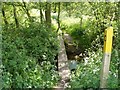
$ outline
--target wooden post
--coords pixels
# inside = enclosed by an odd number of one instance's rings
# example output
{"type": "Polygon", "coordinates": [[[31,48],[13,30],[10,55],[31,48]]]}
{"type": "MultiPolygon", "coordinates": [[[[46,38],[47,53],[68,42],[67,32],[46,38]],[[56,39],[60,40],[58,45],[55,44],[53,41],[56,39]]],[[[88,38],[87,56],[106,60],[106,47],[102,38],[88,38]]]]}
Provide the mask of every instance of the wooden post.
{"type": "Polygon", "coordinates": [[[104,53],[102,65],[101,73],[100,78],[100,88],[107,88],[107,82],[109,71],[110,61],[111,55],[112,43],[113,31],[113,27],[110,27],[105,30],[104,44],[104,51],[103,49],[104,53]]]}

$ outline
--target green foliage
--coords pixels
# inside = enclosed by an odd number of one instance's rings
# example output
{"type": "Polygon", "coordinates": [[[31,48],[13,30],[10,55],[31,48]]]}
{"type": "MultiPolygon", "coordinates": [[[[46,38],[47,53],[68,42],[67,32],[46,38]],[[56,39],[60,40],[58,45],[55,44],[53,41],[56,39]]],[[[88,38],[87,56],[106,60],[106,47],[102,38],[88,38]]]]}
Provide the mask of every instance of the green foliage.
{"type": "MultiPolygon", "coordinates": [[[[93,42],[96,38],[97,35],[95,30],[92,30],[92,27],[91,27],[93,23],[94,22],[85,21],[87,22],[83,22],[83,23],[81,26],[78,22],[74,23],[73,22],[72,25],[70,21],[69,23],[63,22],[61,26],[63,26],[60,28],[62,28],[64,32],[69,33],[72,37],[76,45],[77,46],[81,49],[82,53],[85,49],[91,48],[92,47],[92,43],[90,42],[93,42]]],[[[75,17],[74,19],[76,19],[75,17]]],[[[69,22],[69,19],[68,20],[69,22]]]]}
{"type": "Polygon", "coordinates": [[[111,88],[117,88],[118,86],[118,66],[119,62],[118,53],[117,49],[113,49],[111,57],[110,67],[110,71],[109,75],[110,73],[108,80],[108,87],[111,88]]]}
{"type": "Polygon", "coordinates": [[[34,25],[36,26],[32,26],[32,27],[30,26],[27,30],[23,30],[22,36],[25,35],[24,39],[25,38],[27,38],[25,44],[26,42],[25,46],[27,49],[29,55],[33,55],[32,56],[37,58],[41,60],[39,61],[47,60],[52,62],[54,59],[54,58],[56,55],[58,48],[58,44],[57,35],[56,37],[55,32],[53,32],[50,30],[46,29],[44,25],[43,26],[42,28],[40,25],[38,29],[38,26],[34,25]]]}
{"type": "MultiPolygon", "coordinates": [[[[100,69],[101,67],[103,54],[102,53],[102,49],[99,49],[99,50],[95,52],[91,51],[87,52],[89,53],[89,57],[85,57],[84,59],[84,63],[82,63],[78,64],[78,66],[75,74],[72,74],[71,79],[71,80],[70,84],[72,88],[99,88],[100,80],[100,69]]],[[[117,72],[118,74],[117,66],[116,68],[118,56],[114,56],[116,52],[116,50],[113,50],[112,58],[111,60],[110,71],[108,81],[108,88],[118,88],[118,75],[117,72]]]]}
{"type": "MultiPolygon", "coordinates": [[[[25,7],[23,2],[14,2],[16,10],[16,14],[18,22],[20,27],[18,28],[15,27],[15,19],[13,11],[13,2],[3,2],[2,4],[5,14],[1,13],[2,17],[3,33],[2,32],[3,37],[2,46],[2,58],[3,66],[0,66],[0,68],[3,68],[3,87],[7,88],[11,87],[20,88],[25,88],[36,87],[45,88],[54,86],[57,82],[59,78],[55,70],[54,60],[59,48],[58,43],[57,37],[56,33],[45,25],[41,25],[39,24],[44,23],[45,19],[45,15],[44,13],[46,9],[46,2],[40,3],[26,3],[25,7]],[[41,19],[41,15],[39,11],[41,9],[43,15],[42,19],[41,19]],[[5,19],[9,23],[7,24],[5,23],[5,19]],[[28,13],[26,12],[28,8],[28,13]],[[31,20],[33,20],[32,25],[31,20]],[[39,21],[43,20],[42,22],[39,21]]],[[[86,88],[90,87],[99,88],[99,81],[102,58],[103,57],[101,48],[103,48],[104,30],[112,24],[114,30],[113,47],[112,55],[111,60],[109,77],[108,82],[108,88],[116,88],[117,86],[118,72],[117,68],[119,63],[118,52],[118,48],[120,47],[119,42],[118,32],[117,24],[119,27],[117,20],[119,20],[119,15],[118,11],[119,3],[101,2],[102,3],[93,2],[89,2],[71,3],[67,2],[65,3],[61,3],[61,7],[60,20],[61,25],[60,29],[62,29],[63,33],[68,33],[72,36],[77,47],[83,52],[88,51],[89,57],[83,57],[85,62],[81,62],[78,66],[76,74],[72,74],[72,76],[70,84],[72,88],[76,87],[82,88],[82,87],[86,88]]],[[[58,3],[51,3],[51,20],[54,25],[54,28],[57,29],[57,13],[52,13],[53,9],[54,10],[58,11],[58,3]]]]}
{"type": "Polygon", "coordinates": [[[3,69],[3,79],[4,83],[3,87],[6,88],[14,87],[15,88],[28,88],[33,87],[38,88],[36,87],[42,88],[46,88],[53,87],[57,82],[59,78],[58,79],[58,75],[55,70],[55,65],[53,65],[54,60],[57,53],[58,45],[57,39],[56,38],[56,34],[47,28],[43,25],[31,24],[30,27],[27,28],[15,29],[12,28],[8,30],[9,29],[4,29],[3,32],[3,40],[2,47],[3,45],[2,51],[3,51],[2,55],[3,69]]]}
{"type": "Polygon", "coordinates": [[[89,56],[91,57],[85,57],[84,59],[84,63],[82,63],[78,64],[78,67],[76,71],[76,74],[72,74],[72,78],[70,84],[71,82],[71,87],[74,88],[98,88],[99,86],[100,69],[101,62],[102,56],[102,52],[100,49],[96,52],[89,52],[89,56]]]}
{"type": "Polygon", "coordinates": [[[70,34],[78,45],[78,47],[82,47],[80,48],[84,50],[90,47],[90,37],[88,32],[87,34],[87,30],[86,32],[85,27],[82,27],[78,24],[73,24],[75,25],[71,25],[68,29],[70,34]]]}

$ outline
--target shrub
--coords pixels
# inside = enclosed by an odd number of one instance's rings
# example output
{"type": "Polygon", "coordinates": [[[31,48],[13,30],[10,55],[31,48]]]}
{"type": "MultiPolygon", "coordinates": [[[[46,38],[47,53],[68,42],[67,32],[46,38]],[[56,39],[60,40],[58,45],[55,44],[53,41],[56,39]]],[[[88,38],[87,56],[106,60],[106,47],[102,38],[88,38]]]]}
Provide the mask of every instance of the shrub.
{"type": "Polygon", "coordinates": [[[81,50],[83,52],[85,49],[90,48],[91,44],[90,38],[91,38],[90,34],[88,33],[85,26],[81,26],[78,24],[74,24],[70,26],[66,29],[66,32],[70,34],[72,37],[77,47],[78,46],[81,50]]]}
{"type": "Polygon", "coordinates": [[[59,78],[57,73],[54,69],[55,67],[53,64],[56,54],[57,54],[58,44],[56,37],[57,35],[53,32],[43,25],[32,24],[30,27],[25,28],[21,28],[15,29],[11,28],[7,29],[3,29],[3,33],[2,51],[3,72],[3,87],[6,88],[28,88],[32,87],[37,88],[46,88],[53,87],[57,82],[59,78]],[[44,62],[44,66],[43,64],[44,62]]]}
{"type": "MultiPolygon", "coordinates": [[[[89,56],[91,57],[85,57],[84,59],[84,63],[82,63],[78,64],[77,71],[76,69],[76,74],[72,74],[71,76],[71,80],[70,84],[72,88],[99,88],[100,80],[100,73],[102,58],[103,57],[102,50],[100,49],[95,52],[93,51],[89,51],[89,56]]],[[[117,83],[118,77],[117,78],[118,74],[117,75],[118,71],[117,68],[115,64],[116,64],[118,63],[114,62],[115,57],[117,61],[117,58],[119,58],[114,56],[115,54],[115,53],[114,49],[113,52],[114,54],[111,55],[113,55],[111,60],[110,71],[108,81],[108,88],[118,88],[118,81],[117,83]]]]}

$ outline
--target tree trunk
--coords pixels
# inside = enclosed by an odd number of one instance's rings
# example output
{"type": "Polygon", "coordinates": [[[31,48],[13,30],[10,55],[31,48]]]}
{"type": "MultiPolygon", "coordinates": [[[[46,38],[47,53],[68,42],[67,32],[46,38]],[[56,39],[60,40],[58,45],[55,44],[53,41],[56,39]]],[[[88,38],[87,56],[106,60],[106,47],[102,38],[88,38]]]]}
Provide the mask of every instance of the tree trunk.
{"type": "Polygon", "coordinates": [[[32,18],[31,17],[28,9],[25,2],[24,1],[25,0],[21,0],[24,2],[23,3],[25,10],[30,22],[32,21],[32,18]]]}
{"type": "Polygon", "coordinates": [[[58,21],[58,26],[57,33],[60,28],[60,1],[58,4],[58,16],[57,23],[58,21]]]}
{"type": "Polygon", "coordinates": [[[16,8],[13,2],[12,6],[13,4],[13,10],[15,22],[17,29],[19,27],[19,23],[17,17],[16,10],[16,8]]]}
{"type": "Polygon", "coordinates": [[[7,21],[5,12],[4,7],[3,5],[2,9],[2,13],[5,25],[8,25],[8,21],[7,21]]]}
{"type": "Polygon", "coordinates": [[[46,3],[46,8],[45,12],[46,24],[49,26],[47,27],[51,27],[51,4],[50,3],[46,3]]]}
{"type": "Polygon", "coordinates": [[[43,16],[41,3],[39,3],[40,7],[40,22],[43,23],[43,16]]]}
{"type": "Polygon", "coordinates": [[[56,11],[57,3],[54,3],[54,13],[56,13],[56,11]]]}

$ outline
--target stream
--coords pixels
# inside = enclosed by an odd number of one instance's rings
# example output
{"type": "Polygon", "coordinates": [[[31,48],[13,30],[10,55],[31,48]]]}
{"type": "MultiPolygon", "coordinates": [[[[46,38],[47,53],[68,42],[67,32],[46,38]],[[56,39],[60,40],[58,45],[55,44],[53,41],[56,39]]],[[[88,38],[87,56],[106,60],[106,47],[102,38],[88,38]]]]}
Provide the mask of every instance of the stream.
{"type": "Polygon", "coordinates": [[[77,68],[77,64],[81,61],[83,57],[82,56],[80,49],[76,47],[76,45],[74,43],[73,39],[70,35],[65,33],[64,35],[63,33],[63,37],[65,45],[67,57],[68,58],[69,68],[71,71],[76,69],[77,68]]]}

